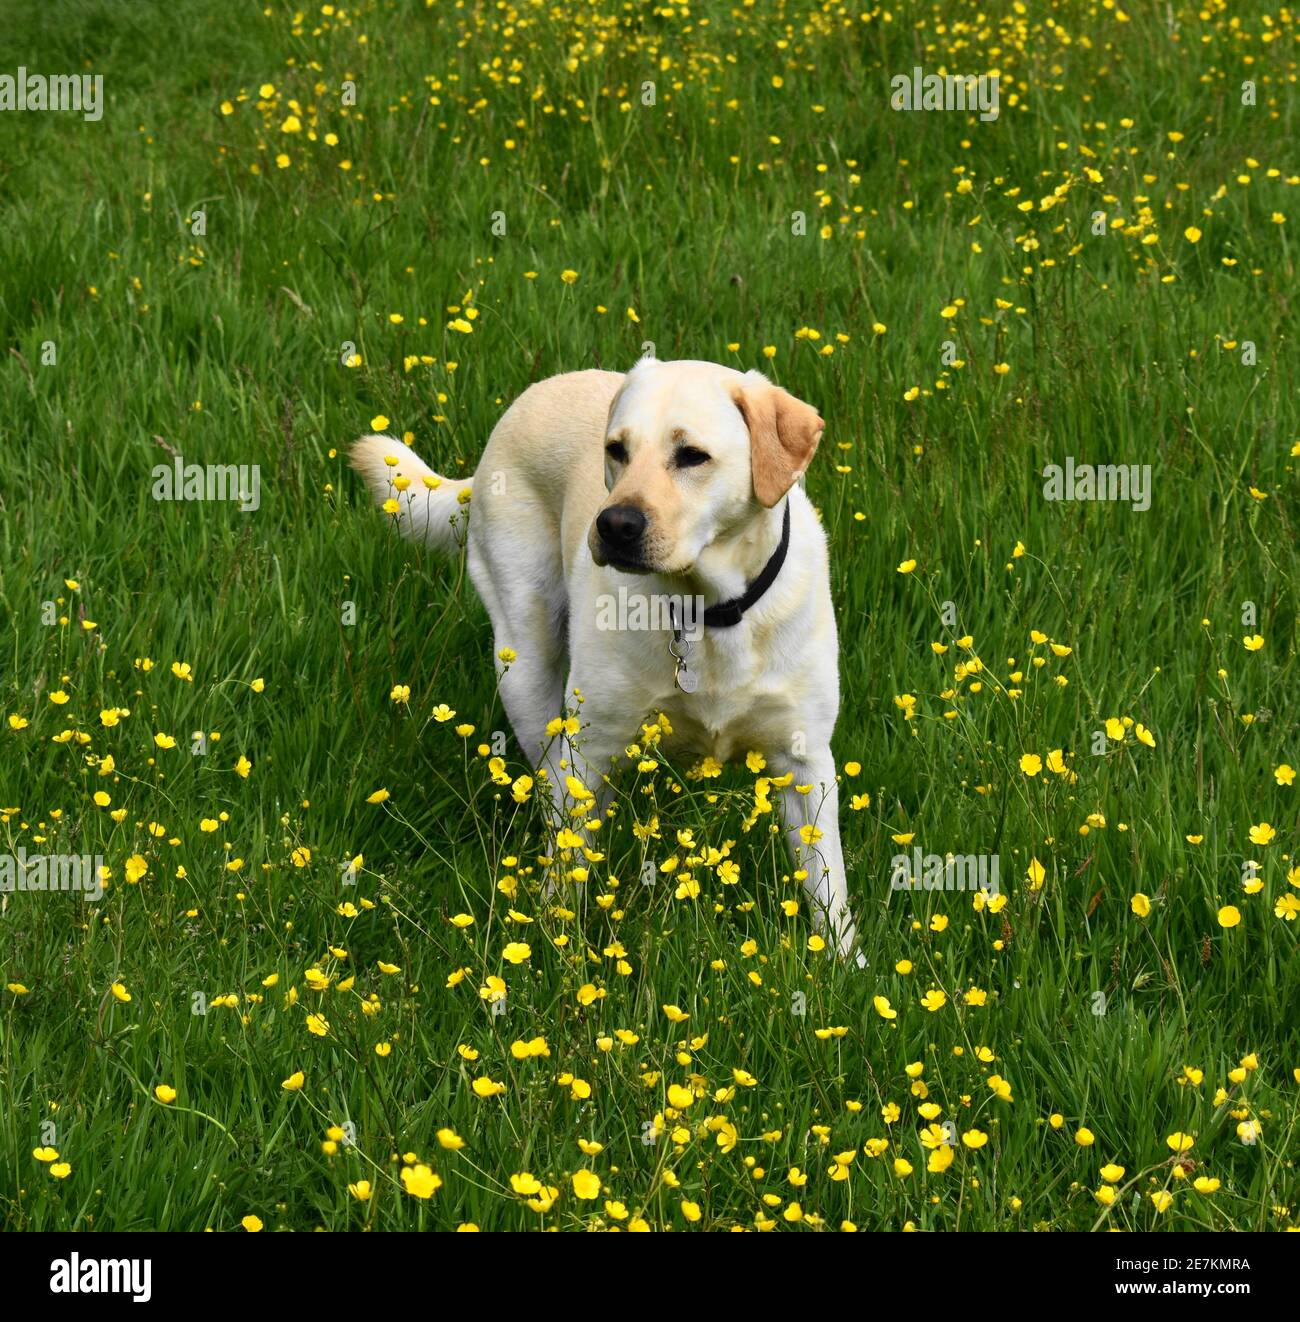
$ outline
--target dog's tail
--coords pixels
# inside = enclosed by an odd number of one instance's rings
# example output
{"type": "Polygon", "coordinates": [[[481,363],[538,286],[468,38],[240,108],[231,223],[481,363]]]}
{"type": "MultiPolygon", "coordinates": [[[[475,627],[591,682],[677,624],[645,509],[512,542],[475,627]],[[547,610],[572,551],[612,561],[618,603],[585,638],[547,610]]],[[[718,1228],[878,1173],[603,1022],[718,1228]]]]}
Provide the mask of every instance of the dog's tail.
{"type": "Polygon", "coordinates": [[[367,435],[354,443],[350,452],[350,465],[360,473],[377,504],[385,508],[397,518],[399,530],[409,538],[423,541],[442,550],[454,551],[464,538],[457,533],[463,526],[473,479],[442,478],[432,470],[403,442],[383,435],[367,435]]]}

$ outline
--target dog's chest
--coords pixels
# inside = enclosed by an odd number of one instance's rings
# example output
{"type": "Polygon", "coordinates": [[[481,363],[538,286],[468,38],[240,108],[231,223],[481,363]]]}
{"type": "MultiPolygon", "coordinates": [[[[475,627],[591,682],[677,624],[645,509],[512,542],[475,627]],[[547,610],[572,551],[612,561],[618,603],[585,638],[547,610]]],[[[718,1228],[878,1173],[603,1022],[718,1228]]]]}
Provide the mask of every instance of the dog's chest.
{"type": "Polygon", "coordinates": [[[801,681],[782,663],[773,664],[771,655],[752,647],[726,648],[707,641],[688,655],[686,661],[699,687],[686,694],[674,686],[668,690],[661,707],[674,729],[668,745],[677,753],[711,757],[721,763],[742,760],[749,751],[771,753],[789,750],[798,740],[799,713],[804,707],[801,681]]]}
{"type": "Polygon", "coordinates": [[[837,647],[829,591],[787,592],[787,600],[751,613],[737,627],[705,627],[702,636],[685,648],[665,629],[592,629],[581,612],[571,617],[571,687],[581,691],[589,741],[615,750],[635,741],[642,721],[662,711],[673,729],[664,742],[673,759],[694,760],[708,756],[720,763],[740,762],[753,750],[776,762],[796,762],[828,743],[838,708],[837,647]],[[676,664],[670,645],[680,651],[689,678],[683,690],[674,683],[676,664]]]}
{"type": "Polygon", "coordinates": [[[794,715],[785,705],[756,707],[752,700],[742,701],[706,695],[701,702],[697,695],[689,695],[680,700],[670,699],[661,707],[671,724],[673,732],[666,742],[672,754],[714,758],[719,764],[742,760],[749,751],[770,753],[789,748],[794,715]]]}

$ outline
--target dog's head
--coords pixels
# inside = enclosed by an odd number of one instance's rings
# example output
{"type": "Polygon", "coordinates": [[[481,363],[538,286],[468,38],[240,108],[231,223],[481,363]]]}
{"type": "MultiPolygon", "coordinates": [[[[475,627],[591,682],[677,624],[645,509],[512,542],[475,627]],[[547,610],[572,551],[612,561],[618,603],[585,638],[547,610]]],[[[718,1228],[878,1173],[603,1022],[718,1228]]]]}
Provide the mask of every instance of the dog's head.
{"type": "Polygon", "coordinates": [[[611,404],[605,438],[605,479],[608,496],[593,521],[588,540],[595,563],[635,572],[688,573],[705,550],[719,540],[742,534],[762,509],[775,506],[809,465],[825,425],[816,410],[755,372],[743,373],[708,362],[642,360],[629,372],[611,404]]]}

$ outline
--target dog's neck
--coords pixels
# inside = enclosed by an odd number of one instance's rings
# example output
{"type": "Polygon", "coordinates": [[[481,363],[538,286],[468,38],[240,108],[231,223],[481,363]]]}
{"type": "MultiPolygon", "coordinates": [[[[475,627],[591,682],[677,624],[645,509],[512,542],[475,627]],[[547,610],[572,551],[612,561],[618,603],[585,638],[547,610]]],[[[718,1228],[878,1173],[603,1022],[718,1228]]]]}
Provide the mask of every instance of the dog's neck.
{"type": "Polygon", "coordinates": [[[689,591],[702,597],[707,606],[739,598],[762,572],[781,542],[787,496],[773,508],[763,510],[759,516],[748,520],[741,531],[718,538],[701,552],[690,572],[682,577],[689,591]]]}

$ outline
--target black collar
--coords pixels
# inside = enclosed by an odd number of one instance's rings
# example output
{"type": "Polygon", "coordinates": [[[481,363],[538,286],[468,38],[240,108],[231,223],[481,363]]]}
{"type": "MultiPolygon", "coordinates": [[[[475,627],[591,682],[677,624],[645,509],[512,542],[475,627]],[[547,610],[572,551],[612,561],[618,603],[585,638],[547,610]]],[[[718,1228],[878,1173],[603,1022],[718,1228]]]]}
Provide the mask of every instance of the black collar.
{"type": "Polygon", "coordinates": [[[788,553],[790,534],[790,507],[788,496],[785,503],[782,533],[778,546],[759,574],[750,584],[742,596],[706,608],[703,614],[703,623],[706,627],[717,628],[731,627],[740,623],[745,612],[759,601],[772,585],[780,571],[788,553]]]}

